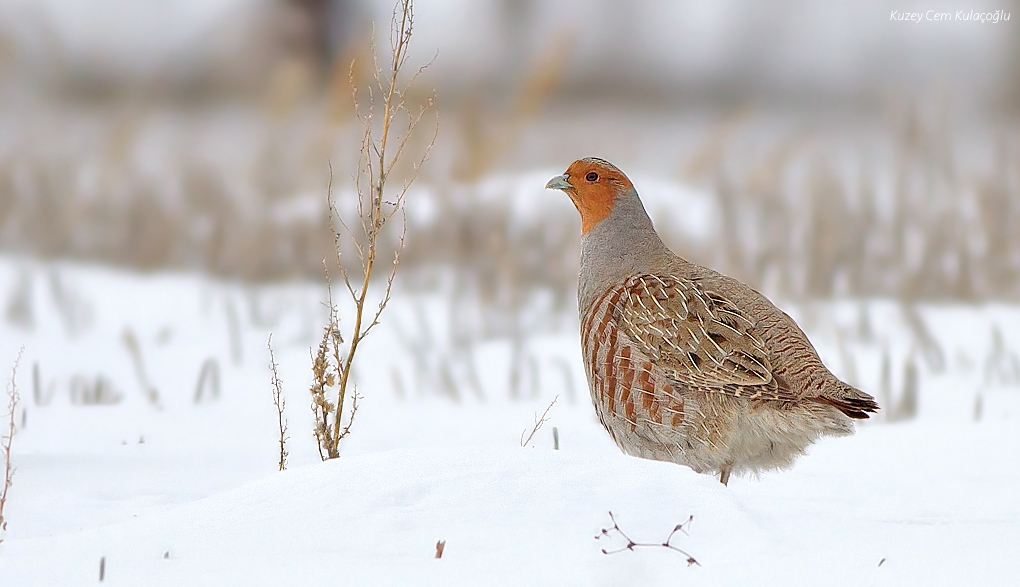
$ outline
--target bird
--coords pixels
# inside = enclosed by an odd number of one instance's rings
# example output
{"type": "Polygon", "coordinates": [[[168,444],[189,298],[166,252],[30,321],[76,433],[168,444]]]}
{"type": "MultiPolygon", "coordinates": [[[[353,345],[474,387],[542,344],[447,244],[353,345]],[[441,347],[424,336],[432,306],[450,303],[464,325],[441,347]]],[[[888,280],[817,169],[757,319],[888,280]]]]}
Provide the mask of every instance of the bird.
{"type": "Polygon", "coordinates": [[[788,468],[819,437],[852,435],[855,421],[867,418],[879,408],[873,397],[838,379],[825,367],[808,338],[794,320],[763,295],[740,281],[677,256],[660,239],[631,180],[618,168],[604,159],[590,157],[574,161],[564,174],[553,177],[544,187],[565,192],[581,215],[581,247],[578,283],[578,301],[582,355],[591,397],[599,420],[624,454],[685,465],[700,473],[716,474],[724,486],[732,475],[788,468]]]}

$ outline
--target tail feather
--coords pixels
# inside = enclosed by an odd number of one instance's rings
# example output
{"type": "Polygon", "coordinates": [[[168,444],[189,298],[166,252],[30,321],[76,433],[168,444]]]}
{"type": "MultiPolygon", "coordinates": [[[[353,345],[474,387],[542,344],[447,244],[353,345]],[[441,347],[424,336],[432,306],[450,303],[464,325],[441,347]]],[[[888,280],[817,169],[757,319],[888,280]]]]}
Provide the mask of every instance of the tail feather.
{"type": "Polygon", "coordinates": [[[849,417],[855,419],[869,419],[869,413],[873,413],[880,409],[877,403],[873,397],[844,383],[838,395],[827,393],[817,397],[817,401],[834,407],[849,417]]]}

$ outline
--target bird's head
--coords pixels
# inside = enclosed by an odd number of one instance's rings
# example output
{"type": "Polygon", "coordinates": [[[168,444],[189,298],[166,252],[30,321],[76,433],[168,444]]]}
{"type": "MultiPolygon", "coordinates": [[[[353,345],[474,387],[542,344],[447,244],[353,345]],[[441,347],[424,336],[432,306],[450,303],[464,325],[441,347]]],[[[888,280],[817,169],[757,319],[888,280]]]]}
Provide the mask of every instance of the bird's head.
{"type": "Polygon", "coordinates": [[[633,184],[622,171],[607,161],[592,156],[573,162],[564,174],[552,178],[546,185],[546,189],[558,189],[564,191],[571,199],[581,215],[582,223],[582,232],[586,233],[600,221],[609,216],[619,195],[633,188],[633,184]]]}

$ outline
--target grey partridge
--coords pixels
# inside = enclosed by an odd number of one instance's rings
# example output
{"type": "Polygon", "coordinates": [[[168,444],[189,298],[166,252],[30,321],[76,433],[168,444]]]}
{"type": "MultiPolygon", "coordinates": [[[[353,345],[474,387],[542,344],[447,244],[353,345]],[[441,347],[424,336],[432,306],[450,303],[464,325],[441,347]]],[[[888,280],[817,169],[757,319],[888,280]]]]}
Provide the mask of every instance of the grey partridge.
{"type": "Polygon", "coordinates": [[[879,408],[873,397],[839,380],[825,367],[807,337],[795,321],[750,286],[674,255],[661,241],[631,181],[617,167],[597,157],[575,161],[564,174],[551,179],[545,187],[565,191],[581,214],[582,229],[578,295],[582,351],[590,391],[598,418],[623,452],[635,456],[678,463],[704,473],[716,473],[725,485],[732,472],[759,471],[786,467],[819,437],[853,434],[853,419],[863,419],[879,408]]]}

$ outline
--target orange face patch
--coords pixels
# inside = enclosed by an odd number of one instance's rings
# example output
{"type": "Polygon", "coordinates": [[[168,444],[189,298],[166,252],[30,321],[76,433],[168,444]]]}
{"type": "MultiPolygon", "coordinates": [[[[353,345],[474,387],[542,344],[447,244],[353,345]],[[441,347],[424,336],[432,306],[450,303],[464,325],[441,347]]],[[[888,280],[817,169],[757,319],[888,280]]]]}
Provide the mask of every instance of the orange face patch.
{"type": "Polygon", "coordinates": [[[586,158],[575,162],[565,171],[572,189],[566,190],[581,215],[582,223],[582,232],[586,233],[600,221],[609,215],[619,193],[633,187],[629,179],[617,169],[609,164],[593,158],[586,158]]]}

